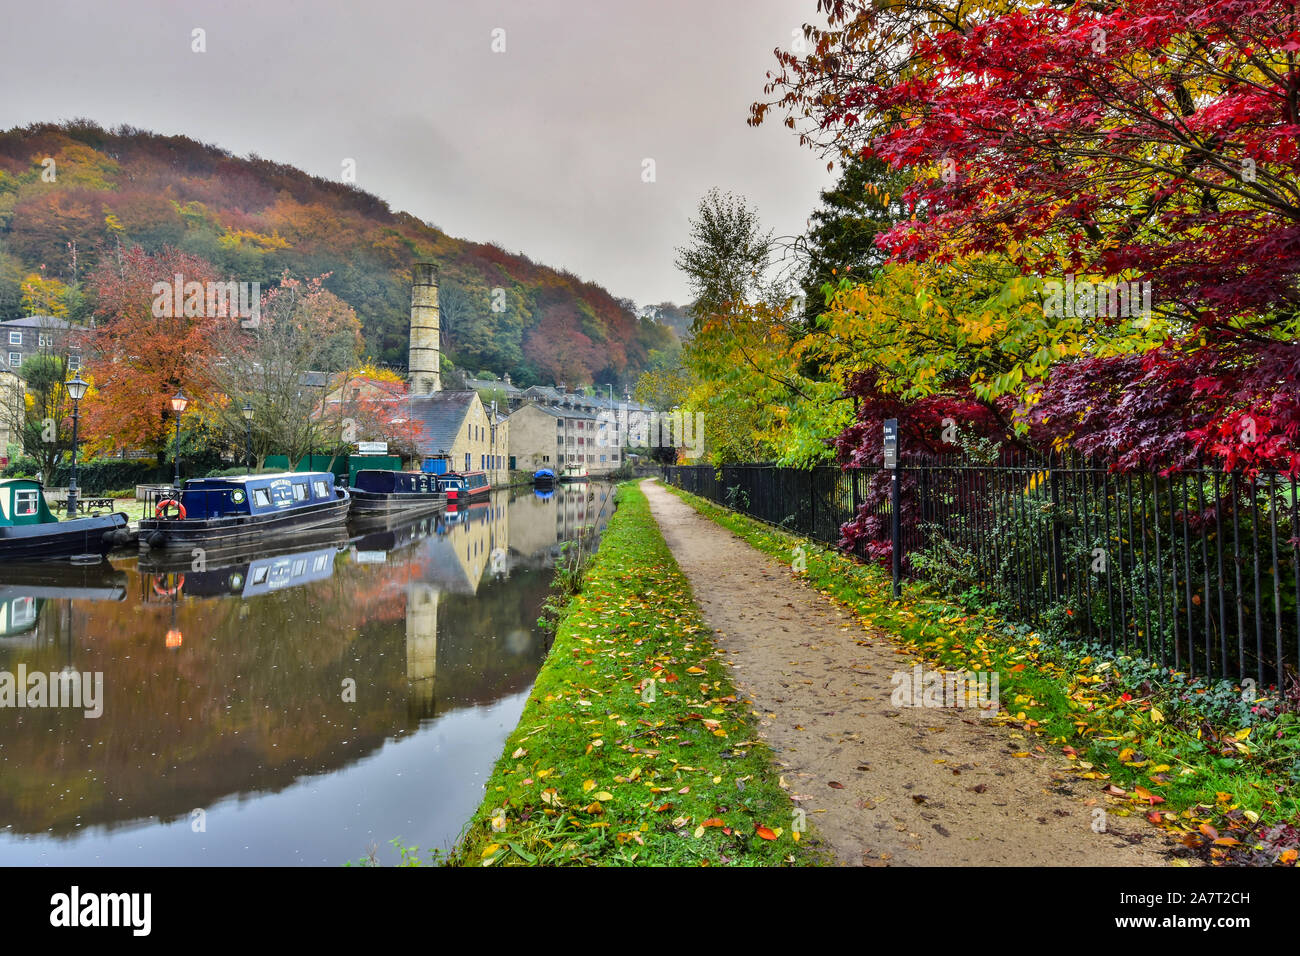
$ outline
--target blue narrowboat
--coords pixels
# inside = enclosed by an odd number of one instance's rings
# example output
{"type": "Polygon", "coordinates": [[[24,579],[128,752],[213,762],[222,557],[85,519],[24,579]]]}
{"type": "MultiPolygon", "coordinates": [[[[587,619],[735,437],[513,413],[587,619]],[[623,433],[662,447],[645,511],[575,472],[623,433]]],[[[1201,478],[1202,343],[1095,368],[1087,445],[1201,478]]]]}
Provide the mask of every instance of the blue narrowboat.
{"type": "Polygon", "coordinates": [[[41,482],[28,478],[0,479],[0,561],[38,561],[94,555],[101,558],[114,547],[127,543],[130,539],[127,515],[121,512],[59,521],[51,512],[45,501],[41,482]]]}
{"type": "Polygon", "coordinates": [[[179,502],[171,498],[158,503],[154,519],[142,519],[137,526],[141,548],[159,550],[219,547],[272,537],[280,541],[284,536],[310,533],[345,524],[352,499],[347,489],[336,486],[334,475],[329,472],[289,472],[274,474],[186,480],[179,502]]]}
{"type": "Polygon", "coordinates": [[[353,503],[351,513],[355,519],[384,517],[394,513],[415,514],[436,512],[445,508],[448,496],[441,490],[439,476],[423,472],[407,472],[376,470],[361,470],[356,472],[350,490],[353,503]]]}
{"type": "Polygon", "coordinates": [[[536,488],[549,488],[553,487],[556,481],[556,475],[553,469],[546,468],[541,468],[534,472],[533,477],[533,483],[536,488]]]}

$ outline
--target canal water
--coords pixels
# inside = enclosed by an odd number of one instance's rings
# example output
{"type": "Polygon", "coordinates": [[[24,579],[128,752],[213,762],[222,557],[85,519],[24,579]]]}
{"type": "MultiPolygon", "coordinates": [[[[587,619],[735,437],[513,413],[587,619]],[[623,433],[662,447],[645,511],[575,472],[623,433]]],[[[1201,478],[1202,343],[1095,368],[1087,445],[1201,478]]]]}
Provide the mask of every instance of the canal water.
{"type": "Polygon", "coordinates": [[[563,543],[587,527],[602,529],[614,508],[609,484],[562,485],[549,495],[526,488],[493,491],[490,500],[464,511],[357,535],[356,531],[209,560],[201,572],[151,568],[142,558],[115,558],[100,567],[0,568],[0,673],[70,673],[93,693],[95,675],[102,675],[101,715],[74,707],[0,708],[0,865],[338,865],[364,857],[373,845],[381,863],[396,862],[392,839],[423,848],[450,847],[481,800],[485,781],[517,721],[549,644],[536,624],[563,543]]]}

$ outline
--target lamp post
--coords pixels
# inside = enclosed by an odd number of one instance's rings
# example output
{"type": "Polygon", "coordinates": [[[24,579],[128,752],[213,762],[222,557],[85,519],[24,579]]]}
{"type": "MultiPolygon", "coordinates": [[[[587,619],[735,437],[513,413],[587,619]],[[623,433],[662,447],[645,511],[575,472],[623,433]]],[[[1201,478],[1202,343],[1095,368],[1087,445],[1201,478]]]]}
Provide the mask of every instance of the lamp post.
{"type": "Polygon", "coordinates": [[[67,516],[71,518],[76,516],[77,510],[77,460],[79,409],[79,401],[83,398],[88,387],[88,383],[80,379],[78,372],[72,380],[65,382],[65,387],[74,404],[73,413],[72,460],[71,476],[67,501],[67,516]]]}
{"type": "Polygon", "coordinates": [[[170,403],[175,415],[176,424],[175,443],[175,484],[178,494],[181,489],[180,464],[179,457],[179,438],[180,418],[190,401],[179,387],[177,393],[171,398],[170,403]]]}
{"type": "Polygon", "coordinates": [[[251,426],[254,414],[253,407],[251,401],[245,400],[242,407],[242,413],[246,423],[246,461],[251,471],[253,464],[253,460],[251,442],[251,426]]]}

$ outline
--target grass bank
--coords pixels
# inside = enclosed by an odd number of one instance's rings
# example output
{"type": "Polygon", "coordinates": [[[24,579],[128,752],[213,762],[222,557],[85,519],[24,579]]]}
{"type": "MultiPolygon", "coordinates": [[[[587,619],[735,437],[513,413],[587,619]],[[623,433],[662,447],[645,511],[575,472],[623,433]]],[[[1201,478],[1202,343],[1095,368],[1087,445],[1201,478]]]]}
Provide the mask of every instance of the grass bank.
{"type": "Polygon", "coordinates": [[[1176,837],[1193,854],[1212,864],[1295,865],[1300,854],[1300,724],[1295,713],[1276,713],[1235,698],[1237,723],[1211,720],[1216,701],[1199,699],[1207,693],[1178,673],[1090,646],[1065,646],[1045,641],[1035,629],[951,602],[924,585],[908,584],[901,600],[893,599],[889,575],[878,565],[866,565],[838,551],[779,530],[668,486],[689,505],[767,554],[792,566],[798,561],[809,584],[850,610],[866,625],[886,631],[925,660],[947,669],[998,673],[1004,722],[1025,741],[1018,758],[1043,758],[1050,747],[1065,755],[1077,776],[1096,792],[1097,805],[1122,816],[1137,813],[1176,837]]]}
{"type": "Polygon", "coordinates": [[[796,815],[766,746],[756,740],[754,716],[738,696],[712,645],[698,607],[651,514],[645,496],[633,482],[619,486],[616,511],[604,533],[586,580],[559,620],[555,641],[520,719],[488,781],[483,802],[447,863],[451,865],[811,865],[821,859],[807,836],[792,829],[796,815]]]}

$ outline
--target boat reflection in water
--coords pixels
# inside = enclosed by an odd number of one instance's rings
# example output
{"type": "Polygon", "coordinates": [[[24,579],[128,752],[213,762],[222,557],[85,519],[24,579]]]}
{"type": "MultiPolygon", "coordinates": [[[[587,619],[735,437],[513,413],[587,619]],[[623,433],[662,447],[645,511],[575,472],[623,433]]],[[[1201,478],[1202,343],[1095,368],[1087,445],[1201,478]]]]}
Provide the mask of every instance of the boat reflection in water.
{"type": "Polygon", "coordinates": [[[38,620],[45,603],[50,600],[77,601],[124,601],[127,595],[127,575],[105,563],[90,565],[55,565],[47,563],[39,565],[8,564],[0,574],[0,640],[7,640],[0,647],[15,647],[14,638],[36,638],[38,620]]]}
{"type": "Polygon", "coordinates": [[[64,568],[80,577],[56,585],[91,589],[45,594],[0,566],[8,637],[0,637],[0,671],[75,668],[104,673],[104,712],[98,720],[59,710],[0,710],[0,862],[11,864],[336,864],[361,857],[374,842],[387,863],[390,839],[426,847],[449,845],[477,806],[487,775],[516,723],[548,645],[535,624],[561,543],[592,523],[604,524],[612,510],[608,485],[565,486],[547,501],[528,488],[498,491],[465,509],[322,539],[297,537],[280,549],[204,552],[197,566],[191,553],[147,555],[122,561],[118,569],[64,568]],[[196,808],[206,813],[206,832],[190,827],[196,808]]]}
{"type": "Polygon", "coordinates": [[[190,556],[174,556],[164,552],[154,552],[140,557],[138,569],[151,578],[150,584],[156,594],[170,597],[178,591],[192,597],[234,596],[244,599],[329,578],[333,575],[335,557],[347,544],[346,536],[340,529],[294,539],[291,552],[273,554],[265,543],[239,546],[217,550],[202,550],[190,556]]]}

